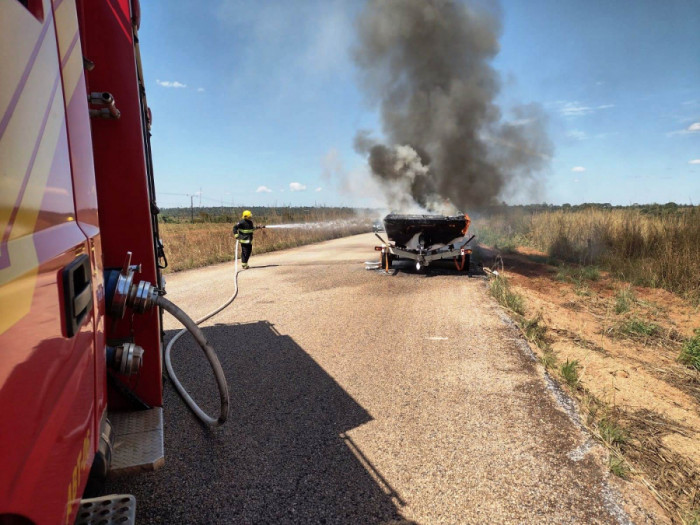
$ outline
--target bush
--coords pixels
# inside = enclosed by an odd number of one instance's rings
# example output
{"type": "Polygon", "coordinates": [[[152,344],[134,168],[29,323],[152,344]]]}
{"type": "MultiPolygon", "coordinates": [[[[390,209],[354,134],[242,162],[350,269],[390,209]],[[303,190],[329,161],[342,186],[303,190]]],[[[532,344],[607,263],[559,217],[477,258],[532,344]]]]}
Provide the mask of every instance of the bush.
{"type": "Polygon", "coordinates": [[[570,361],[567,359],[566,363],[562,364],[560,371],[564,380],[570,387],[574,388],[578,387],[580,381],[578,372],[579,364],[577,360],[570,361]]]}
{"type": "Polygon", "coordinates": [[[696,329],[694,337],[687,340],[684,344],[679,357],[681,363],[700,371],[700,329],[696,329]]]}

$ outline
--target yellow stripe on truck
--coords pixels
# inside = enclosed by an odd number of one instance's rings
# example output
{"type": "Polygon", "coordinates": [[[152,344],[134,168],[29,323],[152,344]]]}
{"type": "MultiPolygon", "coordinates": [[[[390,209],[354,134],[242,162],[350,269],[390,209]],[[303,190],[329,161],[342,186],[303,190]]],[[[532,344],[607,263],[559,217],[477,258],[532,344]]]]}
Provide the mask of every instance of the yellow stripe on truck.
{"type": "MultiPolygon", "coordinates": [[[[38,270],[38,260],[33,235],[42,200],[44,195],[61,128],[64,122],[62,93],[59,86],[53,98],[49,117],[26,188],[10,232],[10,237],[6,246],[10,259],[10,266],[0,270],[0,333],[1,335],[30,311],[38,270]]],[[[6,203],[3,197],[3,209],[6,203]]],[[[15,192],[15,198],[19,196],[15,192]]]]}
{"type": "Polygon", "coordinates": [[[39,262],[33,236],[61,132],[65,125],[65,114],[56,40],[50,6],[45,4],[45,18],[43,25],[18,2],[0,1],[0,53],[11,53],[15,60],[5,60],[0,78],[0,118],[4,124],[0,132],[0,237],[8,243],[1,248],[9,254],[9,266],[0,269],[0,335],[29,312],[36,285],[39,262]],[[35,59],[29,70],[33,55],[35,59]]]}
{"type": "Polygon", "coordinates": [[[78,24],[75,0],[63,0],[55,12],[56,22],[56,27],[61,63],[65,64],[63,68],[63,80],[66,97],[65,95],[66,104],[69,103],[78,84],[82,77],[83,67],[82,51],[78,35],[78,24]],[[78,38],[74,43],[77,36],[78,38]]]}

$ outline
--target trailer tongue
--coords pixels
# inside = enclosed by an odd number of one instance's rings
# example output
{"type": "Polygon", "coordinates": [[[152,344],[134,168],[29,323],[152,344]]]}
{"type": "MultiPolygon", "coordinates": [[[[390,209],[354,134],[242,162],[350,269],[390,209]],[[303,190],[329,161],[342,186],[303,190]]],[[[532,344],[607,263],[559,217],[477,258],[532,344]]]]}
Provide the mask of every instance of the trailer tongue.
{"type": "Polygon", "coordinates": [[[453,259],[458,271],[469,271],[470,256],[472,251],[468,246],[473,239],[473,235],[465,240],[471,220],[467,215],[450,216],[434,215],[411,215],[389,214],[383,219],[385,230],[390,242],[385,241],[377,235],[383,244],[374,249],[382,252],[381,264],[386,271],[390,270],[394,261],[398,259],[406,259],[415,261],[416,270],[420,270],[438,260],[453,259]]]}

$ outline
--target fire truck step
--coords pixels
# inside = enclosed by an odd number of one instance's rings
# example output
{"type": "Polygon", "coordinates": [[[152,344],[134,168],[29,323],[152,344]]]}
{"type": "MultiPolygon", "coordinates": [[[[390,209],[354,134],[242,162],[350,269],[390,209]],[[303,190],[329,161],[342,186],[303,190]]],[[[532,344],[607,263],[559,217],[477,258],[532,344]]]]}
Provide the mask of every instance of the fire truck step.
{"type": "Polygon", "coordinates": [[[114,443],[111,467],[111,472],[117,474],[126,474],[138,471],[146,471],[158,469],[164,462],[163,425],[163,412],[161,407],[146,410],[123,412],[113,412],[108,415],[114,431],[114,443]]]}
{"type": "Polygon", "coordinates": [[[134,496],[126,494],[115,495],[117,494],[81,500],[80,506],[76,520],[74,525],[131,525],[135,524],[136,512],[136,500],[134,496]]]}

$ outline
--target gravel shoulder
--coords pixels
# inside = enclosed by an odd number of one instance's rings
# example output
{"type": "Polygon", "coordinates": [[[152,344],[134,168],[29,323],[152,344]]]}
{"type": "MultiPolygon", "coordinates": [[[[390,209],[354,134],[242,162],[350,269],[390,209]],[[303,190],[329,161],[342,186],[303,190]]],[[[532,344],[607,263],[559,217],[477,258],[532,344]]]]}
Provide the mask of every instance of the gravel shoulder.
{"type": "MultiPolygon", "coordinates": [[[[442,272],[432,277],[401,272],[392,277],[364,269],[363,261],[376,258],[374,235],[366,234],[253,257],[251,269],[239,274],[240,294],[232,306],[206,325],[205,332],[219,354],[231,387],[232,406],[229,423],[218,430],[203,429],[165,381],[166,464],[157,472],[112,480],[107,490],[136,494],[140,523],[658,523],[660,519],[646,495],[621,484],[607,472],[605,452],[588,438],[515,328],[488,294],[484,279],[442,272]]],[[[168,297],[196,319],[223,302],[233,291],[233,263],[168,275],[168,297]]],[[[203,406],[215,413],[217,395],[208,365],[193,343],[182,340],[172,354],[176,371],[203,406]]],[[[171,338],[179,327],[166,315],[166,332],[171,338]]]]}

